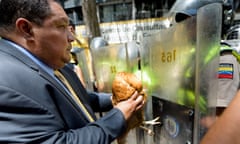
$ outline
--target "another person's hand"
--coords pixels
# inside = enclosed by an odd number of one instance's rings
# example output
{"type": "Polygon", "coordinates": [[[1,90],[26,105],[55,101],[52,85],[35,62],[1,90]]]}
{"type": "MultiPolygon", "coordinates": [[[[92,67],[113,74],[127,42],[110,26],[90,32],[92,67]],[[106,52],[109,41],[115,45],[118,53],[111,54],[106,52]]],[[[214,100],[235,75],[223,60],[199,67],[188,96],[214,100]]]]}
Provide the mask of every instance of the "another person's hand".
{"type": "Polygon", "coordinates": [[[130,98],[124,101],[122,101],[115,105],[114,107],[119,109],[123,114],[126,120],[129,120],[130,118],[134,113],[135,112],[141,109],[143,106],[145,102],[143,96],[138,93],[137,94],[137,90],[130,98]]]}

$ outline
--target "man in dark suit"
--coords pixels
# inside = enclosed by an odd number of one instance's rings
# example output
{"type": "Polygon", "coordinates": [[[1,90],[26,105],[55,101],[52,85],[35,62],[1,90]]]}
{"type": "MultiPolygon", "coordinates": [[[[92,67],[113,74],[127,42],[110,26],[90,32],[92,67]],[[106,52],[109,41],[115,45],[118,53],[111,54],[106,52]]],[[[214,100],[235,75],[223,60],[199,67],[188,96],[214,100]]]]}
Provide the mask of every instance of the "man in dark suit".
{"type": "MultiPolygon", "coordinates": [[[[126,129],[126,123],[134,112],[143,107],[143,98],[136,93],[129,99],[118,104],[104,116],[97,120],[94,114],[94,110],[108,110],[111,106],[111,101],[108,96],[103,100],[96,95],[89,97],[82,87],[77,86],[78,82],[70,82],[89,115],[93,118],[93,121],[89,120],[86,114],[73,98],[70,92],[66,90],[61,83],[54,75],[54,70],[61,69],[70,59],[70,51],[69,44],[74,40],[68,28],[69,20],[61,5],[54,0],[0,0],[0,35],[2,38],[0,40],[0,125],[0,143],[32,143],[36,144],[40,143],[53,144],[53,143],[64,144],[70,143],[77,144],[109,144],[115,139],[123,134],[126,129]]],[[[67,72],[62,69],[61,71],[67,77],[67,72]]]]}

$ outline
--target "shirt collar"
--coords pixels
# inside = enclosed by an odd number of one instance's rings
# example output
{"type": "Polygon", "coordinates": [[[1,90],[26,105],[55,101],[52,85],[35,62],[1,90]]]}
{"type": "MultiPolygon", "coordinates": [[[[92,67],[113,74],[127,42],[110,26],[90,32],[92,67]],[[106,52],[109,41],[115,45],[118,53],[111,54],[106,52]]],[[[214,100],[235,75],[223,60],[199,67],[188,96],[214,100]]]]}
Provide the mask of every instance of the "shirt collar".
{"type": "Polygon", "coordinates": [[[28,57],[32,60],[35,62],[33,63],[35,63],[45,71],[52,76],[54,76],[54,70],[50,67],[40,60],[30,52],[26,49],[15,43],[11,41],[4,39],[7,43],[11,45],[18,50],[28,57]]]}

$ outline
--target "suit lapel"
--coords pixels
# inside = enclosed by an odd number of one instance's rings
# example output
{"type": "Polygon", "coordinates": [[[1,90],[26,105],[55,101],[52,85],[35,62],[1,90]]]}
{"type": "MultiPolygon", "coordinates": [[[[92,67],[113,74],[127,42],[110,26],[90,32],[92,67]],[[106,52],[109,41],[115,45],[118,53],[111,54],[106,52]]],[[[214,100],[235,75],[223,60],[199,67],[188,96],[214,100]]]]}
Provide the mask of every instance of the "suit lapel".
{"type": "MultiPolygon", "coordinates": [[[[65,92],[67,91],[63,88],[62,84],[61,86],[58,82],[57,83],[55,79],[44,71],[42,71],[41,70],[40,75],[48,81],[57,88],[58,92],[59,90],[60,92],[63,96],[65,100],[69,101],[74,109],[80,113],[74,113],[76,114],[80,114],[79,117],[86,119],[84,120],[88,122],[88,119],[87,119],[78,105],[73,99],[72,96],[70,96],[68,92],[65,92]]],[[[55,99],[57,100],[58,99],[58,95],[55,99]]]]}
{"type": "Polygon", "coordinates": [[[66,66],[62,69],[61,70],[62,74],[66,77],[71,85],[74,89],[79,98],[85,106],[88,111],[92,117],[96,120],[96,117],[89,103],[88,98],[89,100],[89,95],[88,95],[86,90],[82,85],[78,79],[78,78],[73,71],[66,66]]]}

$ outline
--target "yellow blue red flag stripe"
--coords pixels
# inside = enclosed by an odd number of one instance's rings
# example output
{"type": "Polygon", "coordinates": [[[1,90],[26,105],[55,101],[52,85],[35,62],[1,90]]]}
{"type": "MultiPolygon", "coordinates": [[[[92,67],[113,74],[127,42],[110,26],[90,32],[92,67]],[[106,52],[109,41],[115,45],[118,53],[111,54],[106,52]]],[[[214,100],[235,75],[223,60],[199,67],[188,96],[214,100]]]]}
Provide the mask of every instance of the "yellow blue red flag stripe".
{"type": "Polygon", "coordinates": [[[219,64],[218,77],[220,79],[233,79],[233,64],[225,63],[221,63],[219,64]]]}

